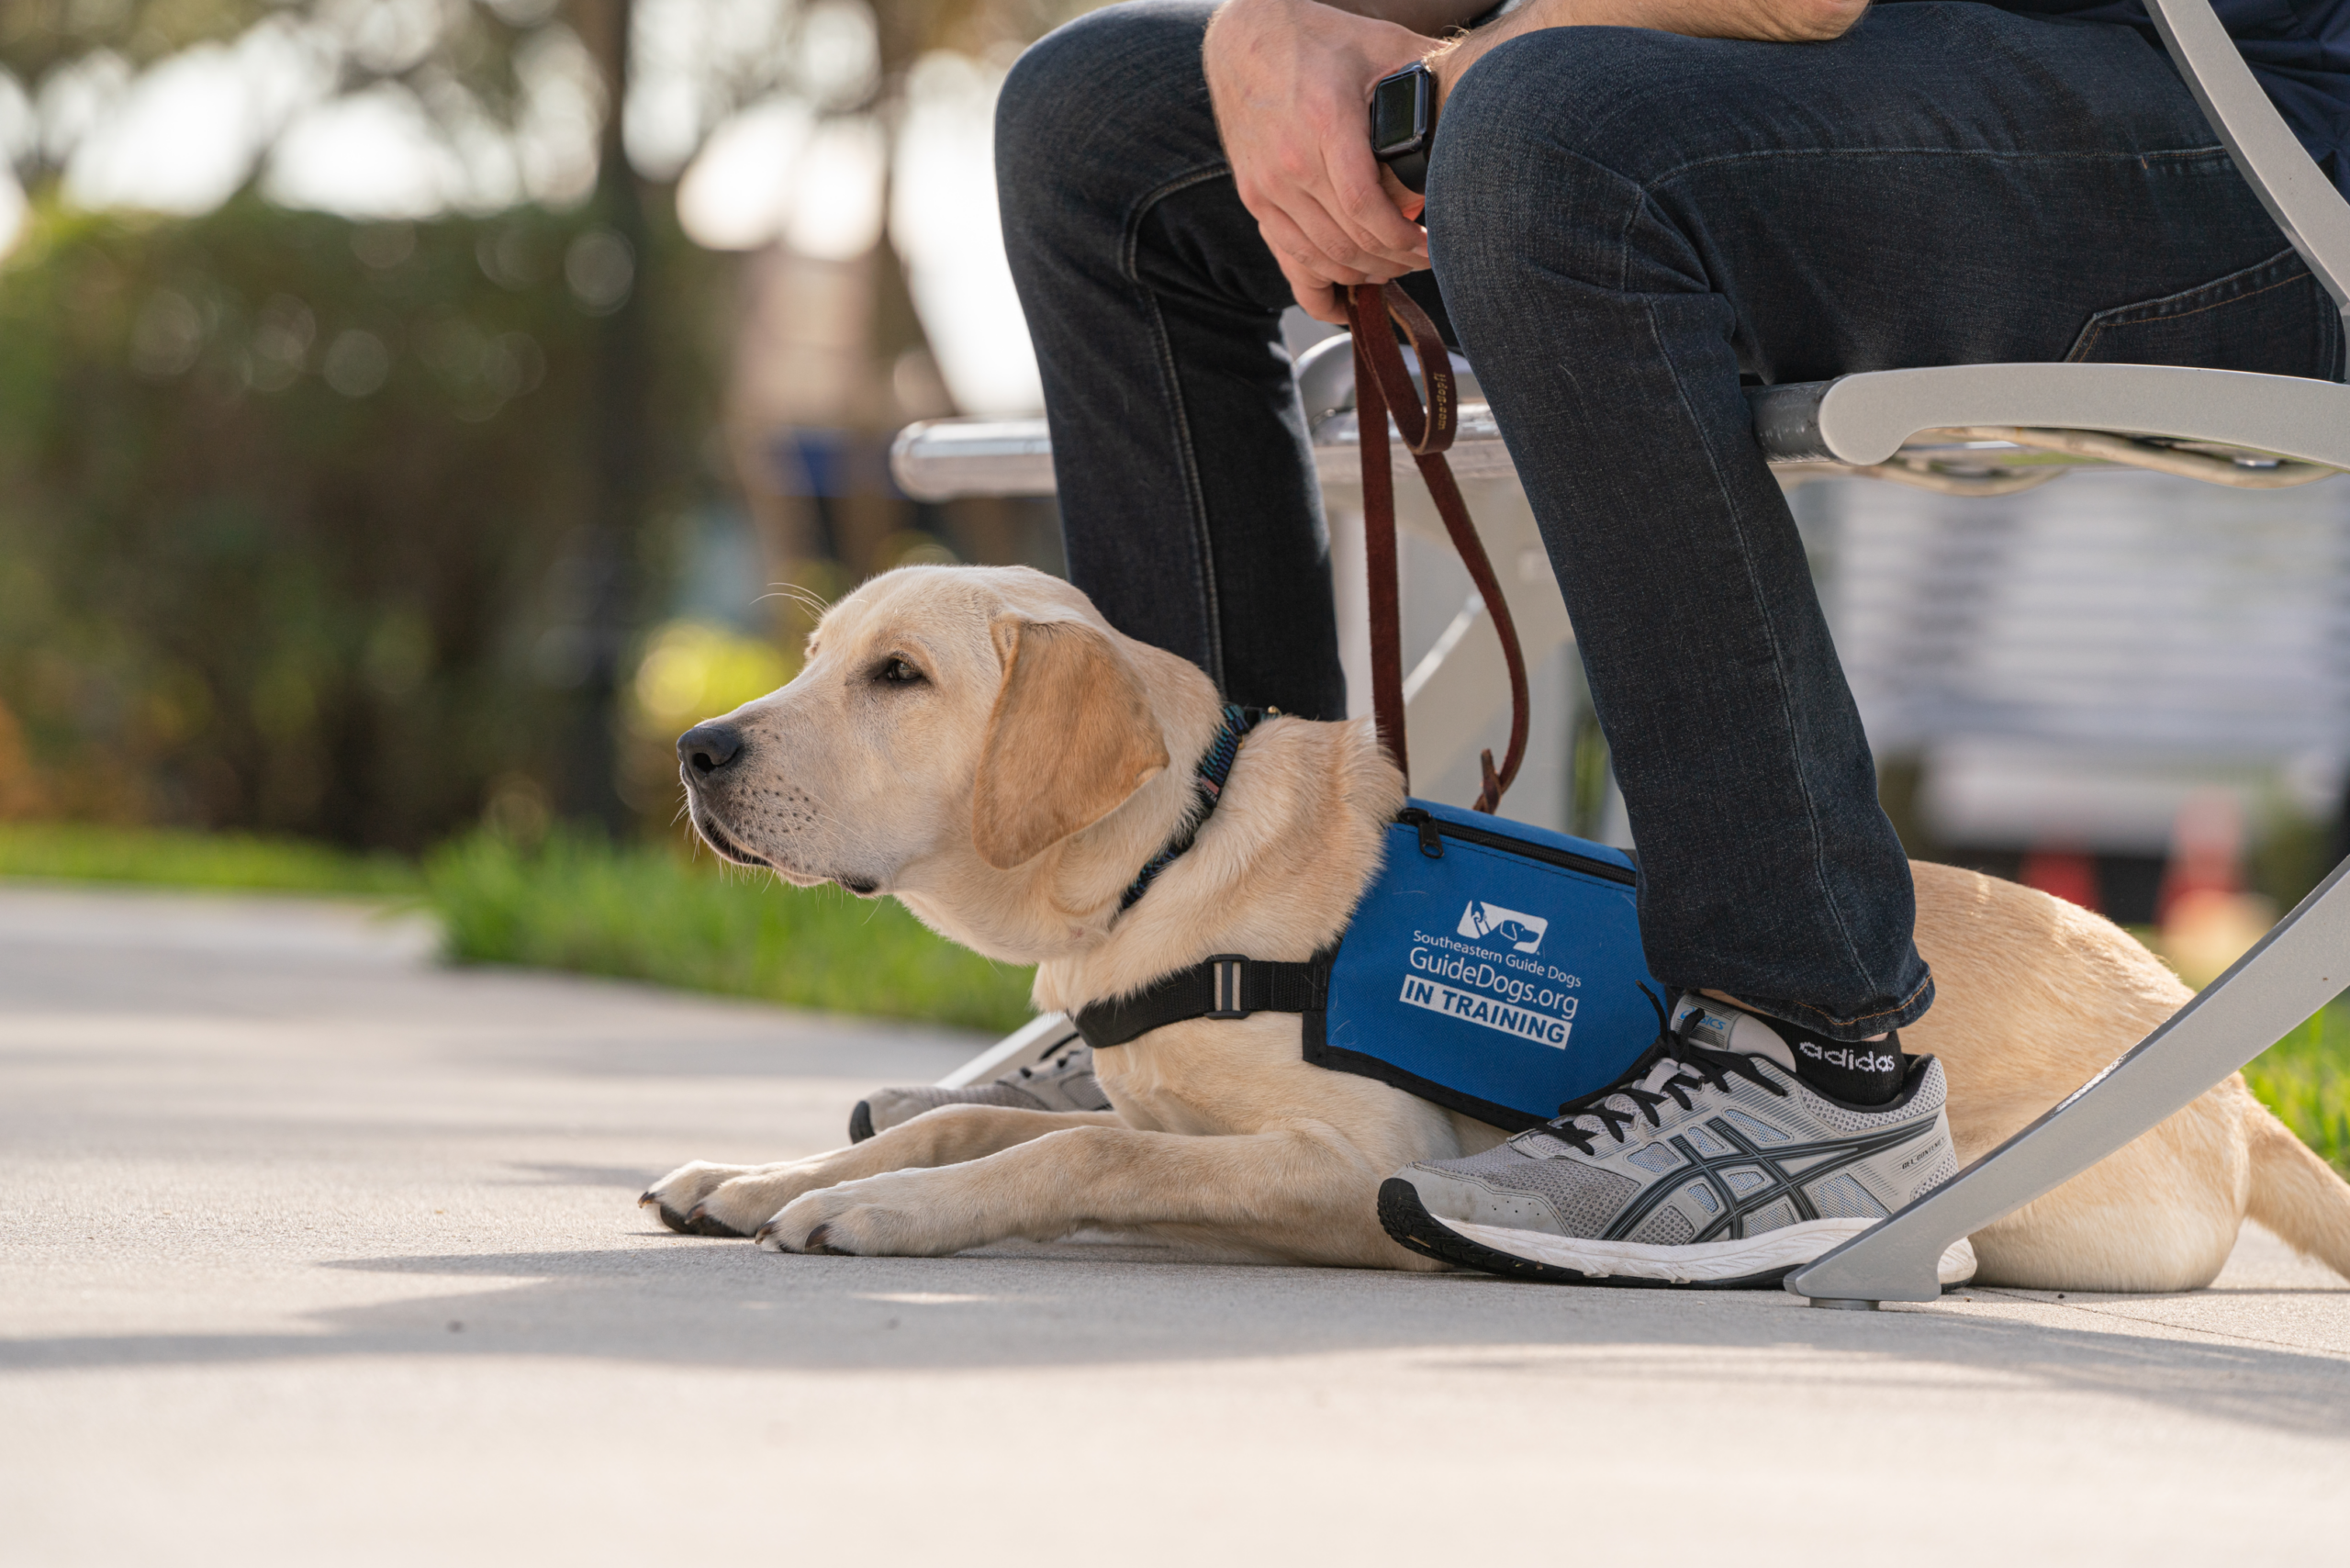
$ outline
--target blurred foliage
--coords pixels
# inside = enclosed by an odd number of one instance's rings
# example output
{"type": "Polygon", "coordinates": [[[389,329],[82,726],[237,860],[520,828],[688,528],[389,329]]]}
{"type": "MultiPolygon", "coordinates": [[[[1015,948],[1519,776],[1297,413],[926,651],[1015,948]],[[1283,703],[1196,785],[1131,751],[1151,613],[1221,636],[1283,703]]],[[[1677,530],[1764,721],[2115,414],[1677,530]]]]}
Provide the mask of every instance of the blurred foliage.
{"type": "MultiPolygon", "coordinates": [[[[583,47],[597,63],[608,96],[620,74],[624,33],[632,75],[654,75],[682,49],[698,54],[683,88],[692,95],[695,142],[735,110],[776,95],[803,96],[825,114],[867,113],[896,96],[905,70],[925,50],[948,48],[975,55],[1024,44],[1098,3],[1094,0],[0,0],[0,68],[31,92],[76,75],[81,88],[103,94],[137,71],[195,48],[230,45],[263,34],[322,67],[330,94],[348,95],[387,82],[413,90],[429,115],[454,132],[475,129],[478,119],[509,127],[524,115],[532,69],[551,51],[583,47]],[[840,77],[826,68],[848,35],[867,31],[876,70],[840,77]]],[[[28,185],[54,168],[50,148],[35,143],[20,158],[28,185]]]]}
{"type": "Polygon", "coordinates": [[[2299,1136],[2345,1177],[2350,1177],[2350,1003],[2338,1002],[2316,1015],[2244,1068],[2244,1076],[2252,1092],[2299,1136]]]}
{"type": "MultiPolygon", "coordinates": [[[[529,210],[418,225],[361,226],[241,198],[206,218],[163,222],[44,209],[0,276],[0,813],[297,832],[347,844],[417,849],[474,819],[505,779],[545,795],[588,653],[576,539],[592,504],[591,395],[599,319],[631,286],[627,261],[588,215],[529,210]]],[[[704,466],[730,263],[656,228],[649,444],[653,515],[670,518],[714,482],[704,466]]],[[[637,572],[657,584],[671,529],[648,528],[637,572]]]]}
{"type": "Polygon", "coordinates": [[[828,1011],[906,1018],[1006,1033],[1029,1019],[1032,970],[995,964],[932,933],[894,900],[859,901],[836,889],[796,890],[707,860],[695,862],[662,847],[614,846],[598,836],[558,828],[532,847],[488,831],[444,846],[426,860],[427,902],[443,924],[446,954],[457,962],[520,964],[632,979],[828,1011]]]}
{"type": "Polygon", "coordinates": [[[623,704],[624,742],[619,756],[621,796],[650,825],[670,822],[683,806],[676,744],[680,734],[700,720],[724,714],[782,686],[797,672],[798,659],[768,642],[707,621],[684,620],[659,625],[647,638],[623,704]]]}
{"type": "MultiPolygon", "coordinates": [[[[510,118],[522,92],[516,70],[532,38],[555,17],[557,0],[7,0],[0,6],[0,66],[30,87],[44,84],[54,73],[81,72],[93,86],[102,85],[121,65],[136,70],[196,47],[230,43],[263,28],[275,29],[288,45],[310,44],[327,56],[332,89],[348,93],[384,81],[400,81],[447,105],[453,91],[468,108],[484,110],[501,120],[510,118]]],[[[612,0],[575,0],[569,7],[591,28],[612,0]]]]}
{"type": "Polygon", "coordinates": [[[193,888],[381,896],[413,894],[421,884],[414,863],[387,854],[354,856],[308,841],[233,834],[110,827],[86,824],[0,823],[0,877],[137,883],[193,888]]]}
{"type": "Polygon", "coordinates": [[[2289,911],[2312,890],[2335,864],[2340,823],[2311,818],[2280,798],[2271,799],[2260,817],[2248,857],[2247,880],[2253,890],[2274,901],[2279,910],[2289,911]]]}
{"type": "Polygon", "coordinates": [[[80,58],[93,49],[103,49],[141,64],[195,44],[234,37],[284,8],[273,0],[9,0],[0,7],[0,64],[28,81],[36,81],[50,68],[80,58]]]}
{"type": "Polygon", "coordinates": [[[692,621],[669,623],[655,632],[637,670],[631,695],[636,722],[657,734],[671,737],[700,717],[721,714],[777,689],[790,679],[796,663],[769,643],[742,635],[722,626],[692,621]]]}

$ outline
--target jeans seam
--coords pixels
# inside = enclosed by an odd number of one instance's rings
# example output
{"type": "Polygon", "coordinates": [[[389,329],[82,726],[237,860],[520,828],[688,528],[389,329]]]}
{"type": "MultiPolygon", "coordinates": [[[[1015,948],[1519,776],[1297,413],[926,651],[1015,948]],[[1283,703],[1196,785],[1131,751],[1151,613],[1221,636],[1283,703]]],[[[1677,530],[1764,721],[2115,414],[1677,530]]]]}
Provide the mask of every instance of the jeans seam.
{"type": "Polygon", "coordinates": [[[1923,157],[1973,159],[2021,162],[2106,162],[2144,164],[2154,160],[2185,161],[2225,153],[2225,148],[2216,143],[2209,147],[2131,153],[2005,151],[1997,150],[1919,147],[1766,149],[1723,154],[1692,161],[1655,174],[1639,185],[1646,195],[1695,171],[1735,163],[1794,158],[1904,158],[1923,157]]]}
{"type": "Polygon", "coordinates": [[[1228,164],[1219,162],[1181,174],[1144,193],[1130,210],[1122,244],[1121,269],[1147,306],[1158,365],[1176,427],[1178,452],[1192,527],[1192,570],[1205,612],[1204,634],[1210,678],[1220,691],[1225,688],[1224,623],[1216,580],[1214,544],[1206,514],[1203,482],[1199,471],[1195,440],[1191,430],[1171,342],[1157,294],[1143,282],[1138,270],[1139,230],[1147,214],[1160,203],[1187,188],[1229,174],[1228,164]]]}
{"type": "MultiPolygon", "coordinates": [[[[1791,750],[1790,762],[1805,810],[1812,871],[1824,906],[1829,911],[1852,973],[1873,987],[1874,982],[1861,957],[1858,945],[1824,871],[1825,849],[1818,807],[1804,770],[1783,668],[1784,653],[1768,604],[1756,579],[1747,526],[1734,497],[1725,480],[1711,442],[1704,442],[1713,482],[1734,522],[1739,552],[1772,654],[1773,680],[1779,688],[1778,700],[1791,750]]],[[[1651,302],[1643,309],[1660,361],[1669,368],[1676,395],[1694,427],[1703,430],[1706,422],[1692,403],[1678,366],[1666,351],[1651,302]]],[[[1619,234],[1619,292],[1630,293],[1621,286],[1628,282],[1630,228],[1639,209],[1650,202],[1649,193],[1640,189],[1638,200],[1628,205],[1628,218],[1619,234]]]]}
{"type": "Polygon", "coordinates": [[[2152,309],[2165,299],[2200,293],[2222,286],[2232,279],[2272,267],[2299,253],[2289,249],[2244,268],[2160,299],[2130,303],[2095,313],[2066,358],[2066,363],[2076,363],[2092,349],[2109,329],[2177,320],[2255,298],[2269,292],[2306,281],[2314,283],[2314,276],[2305,269],[2248,292],[2237,293],[2189,308],[2168,312],[2152,309]],[[2150,314],[2121,319],[2125,312],[2153,310],[2150,314]]]}

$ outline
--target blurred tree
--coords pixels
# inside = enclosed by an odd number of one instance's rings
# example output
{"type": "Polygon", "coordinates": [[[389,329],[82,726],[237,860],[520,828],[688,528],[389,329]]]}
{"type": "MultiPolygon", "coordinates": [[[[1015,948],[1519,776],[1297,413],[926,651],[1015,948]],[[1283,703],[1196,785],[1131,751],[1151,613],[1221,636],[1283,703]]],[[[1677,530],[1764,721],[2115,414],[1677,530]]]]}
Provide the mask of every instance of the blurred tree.
{"type": "Polygon", "coordinates": [[[28,189],[59,173],[78,142],[129,84],[129,73],[203,45],[223,45],[265,32],[276,34],[322,69],[322,81],[301,84],[304,95],[344,95],[389,81],[410,88],[453,132],[464,117],[477,115],[510,128],[527,93],[519,68],[532,42],[564,24],[554,18],[555,0],[9,0],[0,10],[0,67],[39,110],[37,132],[6,148],[28,189]]]}
{"type": "MultiPolygon", "coordinates": [[[[596,514],[601,314],[562,279],[566,261],[607,233],[591,211],[374,226],[282,211],[246,197],[205,218],[170,222],[43,211],[0,280],[0,812],[259,827],[372,846],[420,848],[498,804],[528,812],[564,799],[575,734],[565,701],[588,671],[578,519],[596,514]]],[[[673,287],[648,301],[642,444],[646,515],[671,518],[708,485],[701,438],[715,421],[714,333],[699,319],[727,267],[663,223],[646,241],[673,287]]],[[[663,529],[632,538],[628,563],[662,575],[663,529]]]]}
{"type": "MultiPolygon", "coordinates": [[[[0,318],[16,324],[0,397],[19,393],[0,444],[29,484],[0,504],[0,574],[57,613],[0,627],[0,773],[43,778],[49,808],[307,828],[356,842],[410,843],[459,819],[485,784],[479,732],[467,730],[449,790],[424,786],[412,810],[379,798],[389,689],[364,669],[465,670],[495,727],[520,723],[529,764],[507,770],[566,813],[623,822],[613,753],[628,651],[652,604],[641,571],[698,447],[688,417],[718,422],[700,389],[674,396],[677,369],[704,351],[695,305],[728,299],[727,270],[677,241],[666,187],[716,129],[751,106],[789,101],[825,120],[896,126],[910,68],[931,49],[986,50],[1034,37],[1084,0],[4,0],[0,22],[0,198],[30,190],[39,230],[0,277],[0,318]],[[240,197],[185,227],[71,218],[60,208],[107,121],[142,85],[198,57],[245,72],[252,99],[240,197]],[[304,122],[355,100],[406,106],[438,142],[442,205],[514,216],[350,230],[263,206],[304,122]],[[475,427],[414,402],[444,317],[488,342],[529,340],[549,368],[547,387],[475,427]],[[495,693],[492,605],[530,602],[537,688],[526,723],[495,693]],[[57,790],[55,778],[135,731],[165,783],[57,790]],[[198,606],[173,606],[163,577],[192,551],[233,581],[198,606]],[[72,601],[97,583],[148,620],[104,633],[72,601]],[[139,727],[65,694],[102,689],[179,716],[139,727]],[[453,554],[428,592],[390,543],[431,538],[453,554]],[[356,631],[403,593],[422,598],[399,630],[356,631]],[[234,603],[221,649],[200,648],[211,615],[234,603]],[[67,640],[42,652],[23,635],[36,622],[67,640]],[[78,532],[113,560],[104,572],[69,537],[78,532]]],[[[903,419],[946,411],[920,322],[886,230],[859,256],[783,267],[782,337],[744,334],[744,353],[771,354],[811,328],[843,339],[845,374],[807,383],[790,417],[872,454],[903,419]]],[[[820,529],[805,496],[767,565],[778,580],[812,551],[843,556],[824,585],[938,548],[871,460],[856,465],[820,529]]],[[[778,431],[735,439],[737,476],[755,497],[775,490],[778,431]]],[[[24,811],[25,790],[0,777],[0,810],[24,811]]],[[[466,705],[432,678],[430,702],[466,705]]]]}

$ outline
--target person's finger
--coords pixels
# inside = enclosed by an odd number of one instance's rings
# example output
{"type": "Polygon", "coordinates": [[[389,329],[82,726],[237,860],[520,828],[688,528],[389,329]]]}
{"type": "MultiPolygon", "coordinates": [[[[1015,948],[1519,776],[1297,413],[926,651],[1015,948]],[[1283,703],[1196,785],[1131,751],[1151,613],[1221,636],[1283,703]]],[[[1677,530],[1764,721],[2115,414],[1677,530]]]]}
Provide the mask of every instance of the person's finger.
{"type": "Polygon", "coordinates": [[[1418,225],[1409,220],[1383,186],[1380,175],[1393,174],[1371,156],[1367,146],[1329,146],[1325,149],[1326,176],[1336,203],[1333,215],[1350,228],[1362,250],[1390,262],[1412,267],[1427,266],[1426,236],[1418,225]]]}
{"type": "Polygon", "coordinates": [[[1318,194],[1311,190],[1298,189],[1287,193],[1279,208],[1314,252],[1338,266],[1360,270],[1374,267],[1390,259],[1360,244],[1329,211],[1318,194]]]}
{"type": "MultiPolygon", "coordinates": [[[[1382,164],[1380,171],[1380,183],[1383,193],[1403,215],[1417,224],[1423,221],[1426,207],[1425,196],[1409,191],[1394,175],[1392,170],[1382,164]]],[[[1421,230],[1422,246],[1425,252],[1425,230],[1421,230]]]]}
{"type": "Polygon", "coordinates": [[[1333,127],[1311,136],[1290,134],[1272,145],[1257,146],[1234,158],[1236,190],[1246,208],[1264,225],[1279,214],[1287,224],[1278,248],[1294,250],[1300,242],[1336,263],[1364,272],[1406,273],[1427,266],[1423,239],[1418,228],[1404,218],[1379,185],[1378,166],[1356,127],[1352,145],[1333,127]],[[1346,179],[1345,192],[1333,183],[1335,171],[1346,179]]]}
{"type": "Polygon", "coordinates": [[[1257,214],[1260,235],[1276,255],[1284,257],[1316,253],[1315,249],[1283,210],[1278,207],[1270,207],[1257,214]]]}
{"type": "MultiPolygon", "coordinates": [[[[1335,194],[1328,189],[1325,152],[1312,142],[1294,142],[1279,150],[1268,169],[1259,171],[1244,194],[1244,204],[1263,221],[1278,212],[1312,250],[1337,264],[1365,271],[1384,263],[1409,268],[1408,257],[1389,255],[1354,231],[1331,211],[1335,194]]],[[[1286,242],[1281,248],[1296,249],[1286,242]]]]}
{"type": "Polygon", "coordinates": [[[1348,319],[1333,286],[1298,268],[1288,256],[1276,252],[1276,258],[1300,308],[1315,319],[1344,326],[1348,319]]]}
{"type": "Polygon", "coordinates": [[[1331,263],[1326,258],[1312,253],[1298,253],[1289,258],[1299,274],[1338,287],[1345,287],[1366,283],[1384,283],[1389,278],[1382,273],[1369,273],[1331,263]]]}
{"type": "MultiPolygon", "coordinates": [[[[1344,237],[1344,248],[1334,256],[1337,263],[1357,271],[1384,278],[1419,270],[1428,265],[1424,255],[1416,248],[1398,251],[1372,241],[1370,236],[1359,232],[1332,208],[1325,207],[1317,211],[1322,222],[1344,237]]],[[[1326,244],[1323,252],[1331,253],[1326,244]]]]}
{"type": "Polygon", "coordinates": [[[1371,280],[1362,270],[1332,259],[1306,235],[1286,213],[1275,207],[1259,218],[1260,235],[1286,269],[1292,265],[1322,281],[1348,284],[1371,280]]]}

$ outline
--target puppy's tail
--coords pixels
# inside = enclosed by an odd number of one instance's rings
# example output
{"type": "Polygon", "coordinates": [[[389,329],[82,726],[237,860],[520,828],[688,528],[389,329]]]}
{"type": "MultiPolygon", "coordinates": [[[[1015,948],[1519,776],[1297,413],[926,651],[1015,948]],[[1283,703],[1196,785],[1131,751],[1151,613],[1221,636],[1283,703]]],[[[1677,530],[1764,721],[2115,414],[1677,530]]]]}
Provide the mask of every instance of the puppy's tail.
{"type": "Polygon", "coordinates": [[[2272,1114],[2255,1103],[2249,1130],[2251,1173],[2248,1215],[2301,1252],[2316,1258],[2350,1279],[2350,1185],[2272,1114]]]}

